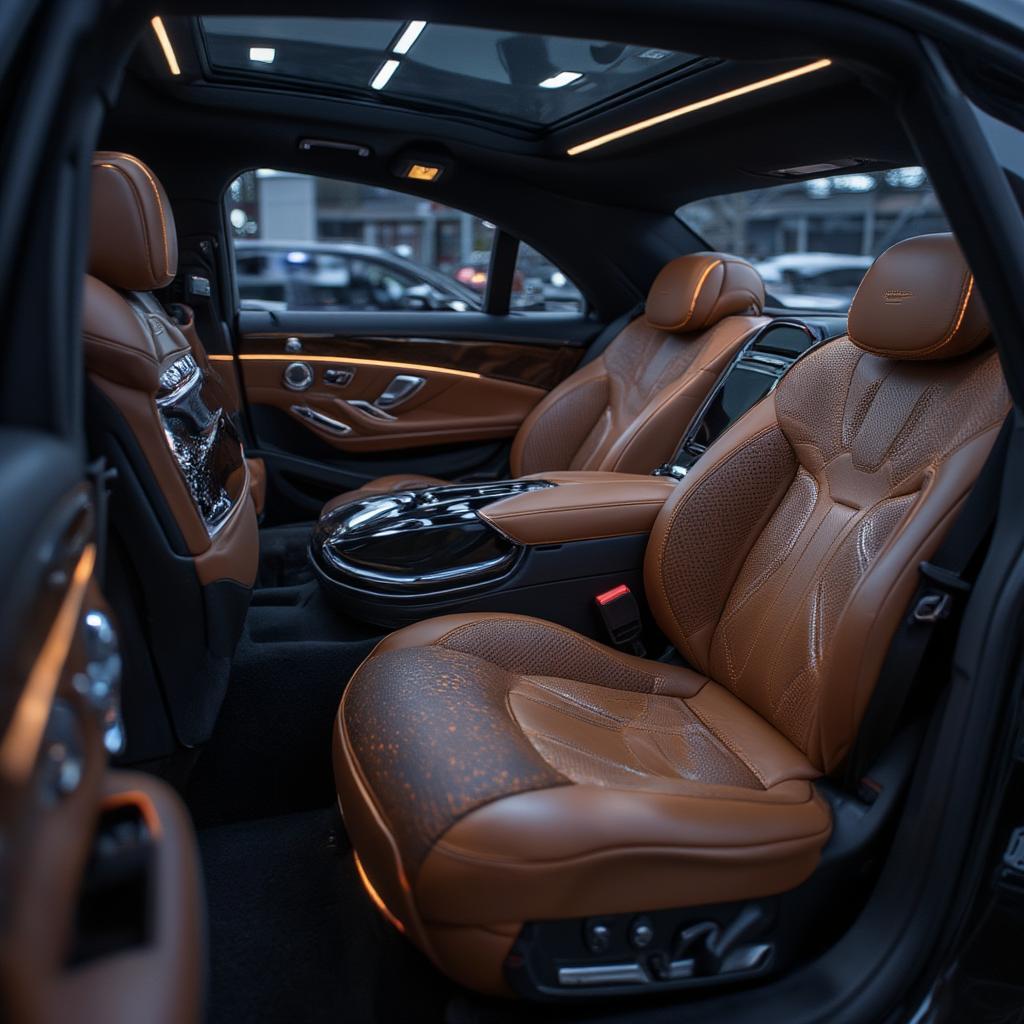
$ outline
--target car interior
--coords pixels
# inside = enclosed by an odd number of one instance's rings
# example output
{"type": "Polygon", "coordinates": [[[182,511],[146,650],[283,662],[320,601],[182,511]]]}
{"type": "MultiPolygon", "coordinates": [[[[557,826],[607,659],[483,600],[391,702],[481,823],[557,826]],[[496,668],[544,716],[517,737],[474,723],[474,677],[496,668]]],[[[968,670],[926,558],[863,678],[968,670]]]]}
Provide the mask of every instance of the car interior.
{"type": "Polygon", "coordinates": [[[11,1020],[704,1021],[797,1019],[804,1000],[839,1021],[839,957],[882,948],[904,930],[886,918],[922,888],[956,791],[941,781],[971,755],[954,733],[982,703],[950,683],[966,594],[999,542],[994,510],[1015,416],[998,287],[988,284],[953,171],[914,134],[914,83],[864,59],[856,31],[728,32],[724,14],[694,15],[684,32],[594,9],[574,23],[565,5],[439,10],[280,8],[226,4],[152,12],[124,35],[76,194],[83,246],[76,351],[89,481],[70,488],[61,462],[20,459],[20,487],[39,496],[10,515],[35,531],[36,622],[51,622],[0,740],[5,822],[28,779],[45,795],[14,849],[19,879],[0,936],[4,1007],[11,1020]],[[844,255],[818,256],[825,230],[852,236],[844,255]],[[357,188],[384,212],[352,211],[357,188]]]}

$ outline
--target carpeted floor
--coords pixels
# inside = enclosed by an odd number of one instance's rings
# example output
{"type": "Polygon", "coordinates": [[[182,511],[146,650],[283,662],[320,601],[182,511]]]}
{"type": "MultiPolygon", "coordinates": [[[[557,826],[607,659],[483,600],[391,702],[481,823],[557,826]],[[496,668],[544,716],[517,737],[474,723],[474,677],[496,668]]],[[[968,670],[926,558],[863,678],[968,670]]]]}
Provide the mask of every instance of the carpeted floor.
{"type": "Polygon", "coordinates": [[[284,545],[261,570],[263,586],[257,590],[233,664],[229,689],[213,737],[205,747],[189,780],[186,797],[198,830],[207,897],[209,950],[208,1019],[212,1024],[272,1022],[367,1022],[440,1022],[452,987],[383,918],[367,897],[356,874],[351,849],[336,807],[331,754],[331,735],[338,702],[353,671],[372,648],[380,631],[338,617],[327,604],[315,583],[304,581],[289,555],[297,541],[284,545]]]}
{"type": "Polygon", "coordinates": [[[213,737],[204,748],[189,781],[186,795],[194,820],[199,827],[273,816],[330,805],[335,796],[331,758],[332,728],[340,697],[353,671],[375,645],[378,631],[341,620],[325,605],[315,582],[305,586],[271,591],[257,591],[233,664],[229,688],[213,737]]]}
{"type": "Polygon", "coordinates": [[[207,828],[198,833],[209,905],[209,944],[208,1019],[211,1024],[329,1022],[333,1024],[398,1024],[402,1022],[441,1022],[452,988],[415,949],[387,924],[366,896],[357,877],[350,848],[336,809],[329,808],[207,828]]]}

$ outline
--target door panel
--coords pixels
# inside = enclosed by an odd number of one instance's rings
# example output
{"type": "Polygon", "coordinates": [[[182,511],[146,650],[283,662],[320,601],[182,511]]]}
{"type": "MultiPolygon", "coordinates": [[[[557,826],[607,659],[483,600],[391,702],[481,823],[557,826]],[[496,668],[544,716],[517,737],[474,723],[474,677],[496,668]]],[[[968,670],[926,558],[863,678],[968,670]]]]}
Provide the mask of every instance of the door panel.
{"type": "Polygon", "coordinates": [[[0,568],[7,583],[0,598],[0,833],[4,839],[0,865],[0,1018],[32,1023],[63,1020],[197,1021],[201,1009],[202,906],[191,827],[177,797],[157,780],[110,771],[107,754],[122,740],[118,705],[119,647],[97,577],[102,559],[92,487],[83,482],[83,467],[73,448],[40,433],[0,429],[0,513],[6,526],[0,542],[0,568]]]}
{"type": "MultiPolygon", "coordinates": [[[[575,369],[600,325],[575,314],[490,315],[471,313],[349,313],[244,311],[240,315],[239,351],[236,364],[249,407],[250,421],[271,482],[272,520],[314,517],[325,499],[388,473],[420,473],[444,478],[505,475],[509,443],[532,408],[575,369]],[[387,393],[398,387],[397,401],[389,401],[387,393]]],[[[231,355],[214,355],[214,362],[231,362],[231,355]]]]}
{"type": "MultiPolygon", "coordinates": [[[[247,353],[241,357],[243,383],[250,403],[280,408],[327,443],[343,451],[393,451],[397,449],[512,437],[527,414],[546,393],[543,389],[462,370],[453,370],[419,363],[309,354],[314,346],[303,338],[303,353],[282,355],[283,338],[277,353],[259,355],[247,353]],[[384,407],[374,403],[398,377],[406,379],[417,389],[404,400],[384,407]],[[288,374],[298,365],[303,368],[298,379],[304,385],[300,391],[288,384],[288,374]],[[330,381],[330,373],[340,374],[337,384],[330,381]]],[[[349,352],[349,345],[338,345],[339,351],[349,352]]]]}
{"type": "Polygon", "coordinates": [[[243,361],[269,357],[279,358],[289,336],[299,336],[306,356],[320,359],[345,357],[359,365],[393,365],[400,373],[426,368],[449,370],[549,390],[575,369],[583,354],[583,347],[562,343],[551,343],[373,335],[318,334],[277,331],[264,334],[256,332],[244,334],[243,361]]]}

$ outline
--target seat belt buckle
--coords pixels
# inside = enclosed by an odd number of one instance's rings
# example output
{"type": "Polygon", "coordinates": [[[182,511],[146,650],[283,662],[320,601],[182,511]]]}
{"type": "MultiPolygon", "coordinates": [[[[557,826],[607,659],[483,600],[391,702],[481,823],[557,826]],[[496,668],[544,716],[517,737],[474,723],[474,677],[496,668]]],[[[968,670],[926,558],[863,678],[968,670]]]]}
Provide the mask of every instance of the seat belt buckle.
{"type": "Polygon", "coordinates": [[[1019,914],[1024,905],[1024,828],[1018,827],[1013,830],[996,875],[996,886],[1005,903],[1015,908],[1019,914]]]}
{"type": "Polygon", "coordinates": [[[606,632],[615,647],[643,656],[646,652],[640,639],[643,627],[638,603],[630,588],[623,583],[609,590],[595,596],[595,603],[606,632]]]}
{"type": "Polygon", "coordinates": [[[919,566],[920,573],[932,586],[924,590],[916,602],[912,614],[912,619],[917,623],[932,624],[948,618],[953,609],[954,597],[957,593],[964,594],[970,591],[971,584],[954,571],[923,560],[919,566]]]}
{"type": "Polygon", "coordinates": [[[948,618],[952,610],[953,599],[950,593],[932,590],[922,595],[918,600],[912,614],[913,620],[919,623],[932,624],[948,618]]]}

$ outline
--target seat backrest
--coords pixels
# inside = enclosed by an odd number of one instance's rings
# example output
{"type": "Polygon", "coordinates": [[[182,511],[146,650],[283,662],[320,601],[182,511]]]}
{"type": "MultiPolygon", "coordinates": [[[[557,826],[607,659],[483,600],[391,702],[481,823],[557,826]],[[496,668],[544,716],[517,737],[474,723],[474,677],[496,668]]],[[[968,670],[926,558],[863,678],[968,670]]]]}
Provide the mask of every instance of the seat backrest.
{"type": "Polygon", "coordinates": [[[258,529],[255,510],[249,498],[250,478],[239,438],[222,410],[221,393],[208,372],[202,344],[186,335],[151,292],[172,282],[177,269],[177,241],[169,199],[155,176],[140,160],[127,154],[102,152],[93,156],[91,241],[82,312],[83,349],[87,373],[87,423],[92,453],[104,456],[118,474],[111,488],[108,596],[130,639],[130,682],[125,703],[129,756],[142,761],[168,754],[176,741],[191,747],[207,740],[226,688],[232,650],[240,632],[258,564],[258,529]],[[162,724],[158,708],[166,708],[169,720],[162,724]]]}
{"type": "Polygon", "coordinates": [[[671,458],[685,430],[726,364],[760,320],[764,299],[763,282],[752,266],[739,259],[717,253],[696,253],[677,258],[663,268],[650,289],[644,314],[630,323],[599,357],[568,377],[536,406],[516,434],[510,457],[512,476],[562,470],[592,470],[645,473],[671,458]]]}
{"type": "Polygon", "coordinates": [[[656,522],[646,556],[645,581],[651,607],[662,629],[695,667],[728,688],[790,739],[821,771],[833,771],[849,751],[894,632],[917,585],[919,563],[935,551],[984,462],[1011,405],[982,303],[959,247],[950,234],[906,239],[882,254],[864,278],[851,306],[848,336],[826,344],[799,360],[771,394],[722,435],[675,491],[656,522]]]}

